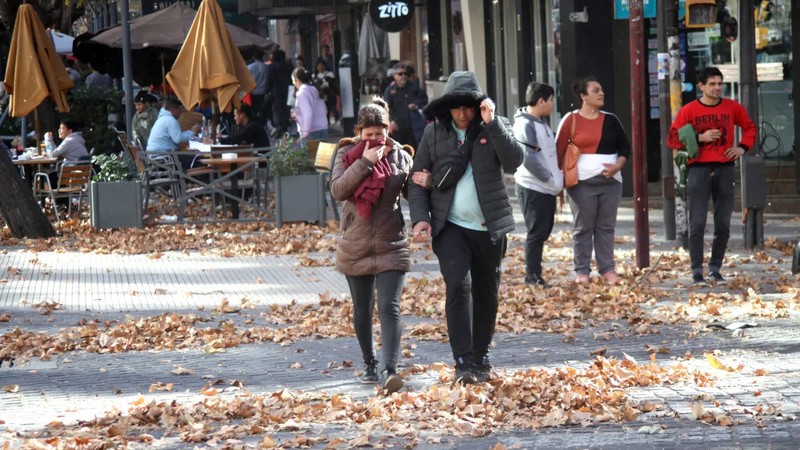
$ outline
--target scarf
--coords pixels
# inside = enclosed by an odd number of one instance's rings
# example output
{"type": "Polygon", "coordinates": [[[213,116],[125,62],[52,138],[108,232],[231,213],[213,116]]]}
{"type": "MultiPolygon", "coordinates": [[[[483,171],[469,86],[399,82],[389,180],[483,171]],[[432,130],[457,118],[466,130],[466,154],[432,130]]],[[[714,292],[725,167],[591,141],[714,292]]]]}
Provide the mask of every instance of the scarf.
{"type": "MultiPolygon", "coordinates": [[[[392,171],[391,167],[385,156],[379,160],[373,165],[373,169],[370,175],[362,181],[350,199],[352,201],[356,203],[358,213],[362,218],[370,219],[372,207],[377,201],[385,188],[387,177],[391,175],[392,171]]],[[[344,166],[348,167],[361,158],[368,143],[370,148],[385,145],[385,143],[375,140],[361,140],[351,149],[344,156],[344,166]]]]}

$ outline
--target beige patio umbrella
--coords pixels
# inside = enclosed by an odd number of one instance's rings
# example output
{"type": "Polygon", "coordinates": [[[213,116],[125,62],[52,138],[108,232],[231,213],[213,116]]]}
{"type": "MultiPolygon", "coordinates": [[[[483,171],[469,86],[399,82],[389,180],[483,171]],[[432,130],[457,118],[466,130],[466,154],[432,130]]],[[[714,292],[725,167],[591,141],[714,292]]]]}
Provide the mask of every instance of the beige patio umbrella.
{"type": "Polygon", "coordinates": [[[31,113],[49,95],[60,112],[70,112],[65,93],[73,87],[73,83],[58,55],[52,40],[31,5],[24,4],[19,7],[13,31],[4,82],[5,89],[10,95],[10,114],[14,117],[22,117],[31,113]]]}
{"type": "Polygon", "coordinates": [[[233,107],[238,107],[243,97],[255,87],[255,83],[225,24],[223,13],[216,0],[203,0],[171,71],[165,76],[178,97],[188,110],[199,104],[204,106],[212,102],[217,103],[219,110],[227,112],[233,107]]]}

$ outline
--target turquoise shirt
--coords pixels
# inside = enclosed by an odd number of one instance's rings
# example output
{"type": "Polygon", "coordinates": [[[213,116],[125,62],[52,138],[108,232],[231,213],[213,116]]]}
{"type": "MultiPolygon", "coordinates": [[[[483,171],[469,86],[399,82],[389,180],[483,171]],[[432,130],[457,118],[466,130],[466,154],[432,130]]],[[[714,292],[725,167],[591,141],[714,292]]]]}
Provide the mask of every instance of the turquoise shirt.
{"type": "MultiPolygon", "coordinates": [[[[476,187],[473,177],[473,169],[471,163],[468,163],[464,174],[458,182],[455,189],[455,193],[448,217],[448,221],[465,228],[480,231],[487,231],[483,214],[478,199],[476,187]]],[[[457,132],[458,146],[463,145],[466,135],[466,131],[460,130],[453,123],[453,129],[457,132]]]]}

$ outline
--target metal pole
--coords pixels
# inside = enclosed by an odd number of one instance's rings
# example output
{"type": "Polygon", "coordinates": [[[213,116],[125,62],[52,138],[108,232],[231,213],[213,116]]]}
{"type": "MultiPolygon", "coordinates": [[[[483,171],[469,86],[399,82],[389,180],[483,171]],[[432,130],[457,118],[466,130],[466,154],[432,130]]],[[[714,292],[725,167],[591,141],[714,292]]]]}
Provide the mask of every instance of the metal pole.
{"type": "Polygon", "coordinates": [[[131,139],[133,129],[132,124],[134,112],[132,86],[132,63],[130,33],[130,20],[128,4],[128,0],[121,0],[120,4],[121,10],[122,51],[123,59],[123,72],[124,78],[123,83],[123,87],[125,98],[125,124],[127,136],[131,139]]]}
{"type": "Polygon", "coordinates": [[[675,180],[672,150],[666,144],[672,116],[671,110],[670,85],[673,73],[681,74],[679,68],[673,68],[669,53],[672,42],[677,46],[677,15],[674,1],[668,0],[658,0],[657,24],[658,32],[658,48],[659,58],[662,59],[666,56],[669,63],[669,67],[663,78],[659,80],[659,114],[661,150],[661,168],[664,230],[666,240],[676,240],[675,180]]]}
{"type": "Polygon", "coordinates": [[[20,145],[24,148],[28,147],[27,146],[27,116],[23,116],[20,121],[21,125],[20,136],[20,145]]]}
{"type": "MultiPolygon", "coordinates": [[[[754,123],[759,124],[758,95],[757,77],[755,53],[755,26],[754,11],[750,2],[741,2],[739,8],[739,27],[740,37],[739,41],[740,59],[739,69],[740,73],[740,99],[743,106],[754,123]]],[[[760,154],[757,141],[752,150],[747,152],[740,160],[740,167],[742,178],[742,191],[743,207],[745,211],[745,248],[760,247],[763,243],[763,209],[743,201],[752,197],[751,192],[765,192],[765,180],[754,177],[746,177],[749,172],[757,173],[757,166],[764,166],[764,161],[760,154]]],[[[748,202],[762,204],[757,198],[748,202]]]]}
{"type": "Polygon", "coordinates": [[[644,126],[645,107],[644,72],[648,59],[644,49],[643,0],[629,0],[629,7],[630,14],[629,25],[631,96],[631,124],[634,195],[634,215],[636,260],[638,268],[649,267],[649,235],[648,212],[647,173],[645,145],[646,141],[646,130],[644,126]]]}

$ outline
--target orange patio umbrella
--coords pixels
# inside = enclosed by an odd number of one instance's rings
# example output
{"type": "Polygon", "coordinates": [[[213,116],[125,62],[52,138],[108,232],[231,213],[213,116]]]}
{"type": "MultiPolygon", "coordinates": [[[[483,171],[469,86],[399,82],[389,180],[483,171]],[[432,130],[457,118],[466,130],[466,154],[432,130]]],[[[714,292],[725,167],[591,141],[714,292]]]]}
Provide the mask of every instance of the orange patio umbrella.
{"type": "Polygon", "coordinates": [[[203,0],[171,71],[165,76],[178,97],[188,110],[198,104],[204,106],[216,100],[220,111],[230,111],[232,106],[238,107],[243,97],[255,87],[255,83],[225,23],[223,13],[216,0],[203,0]]]}
{"type": "Polygon", "coordinates": [[[4,83],[4,87],[10,95],[10,114],[14,117],[22,117],[31,113],[48,95],[55,102],[58,111],[66,113],[70,110],[65,93],[73,87],[73,83],[58,55],[52,40],[31,5],[25,3],[19,7],[13,31],[4,83]]]}

